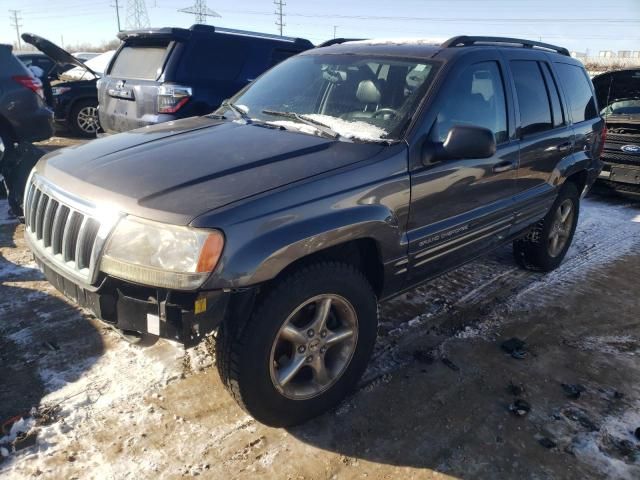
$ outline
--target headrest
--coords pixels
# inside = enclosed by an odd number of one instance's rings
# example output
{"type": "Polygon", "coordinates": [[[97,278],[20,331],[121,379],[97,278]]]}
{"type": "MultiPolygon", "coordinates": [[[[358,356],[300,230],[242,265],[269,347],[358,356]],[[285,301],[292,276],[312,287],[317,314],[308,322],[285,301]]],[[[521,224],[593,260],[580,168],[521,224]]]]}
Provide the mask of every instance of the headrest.
{"type": "Polygon", "coordinates": [[[359,101],[366,104],[378,104],[381,99],[381,93],[379,89],[376,85],[372,80],[364,80],[359,83],[356,95],[359,101]]]}

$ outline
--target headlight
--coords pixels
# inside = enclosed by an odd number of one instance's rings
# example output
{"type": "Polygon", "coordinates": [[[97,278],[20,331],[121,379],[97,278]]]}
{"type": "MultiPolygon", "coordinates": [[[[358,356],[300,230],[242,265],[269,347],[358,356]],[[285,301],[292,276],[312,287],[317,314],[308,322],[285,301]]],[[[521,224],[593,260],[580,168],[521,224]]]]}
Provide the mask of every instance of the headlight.
{"type": "Polygon", "coordinates": [[[213,230],[205,230],[171,225],[139,219],[130,216],[121,219],[108,241],[101,262],[101,270],[116,277],[147,285],[179,289],[192,289],[200,287],[218,263],[224,244],[224,238],[221,232],[213,230]]]}

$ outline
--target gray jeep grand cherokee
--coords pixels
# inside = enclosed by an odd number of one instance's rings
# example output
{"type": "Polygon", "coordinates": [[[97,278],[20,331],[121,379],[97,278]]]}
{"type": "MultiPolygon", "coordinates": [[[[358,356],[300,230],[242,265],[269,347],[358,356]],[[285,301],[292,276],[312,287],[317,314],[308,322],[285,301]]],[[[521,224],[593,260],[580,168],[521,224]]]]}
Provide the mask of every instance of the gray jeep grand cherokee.
{"type": "Polygon", "coordinates": [[[456,37],[439,46],[422,43],[340,42],[303,53],[273,68],[209,115],[140,129],[49,154],[34,169],[26,196],[26,238],[48,279],[60,290],[110,324],[131,334],[171,338],[192,345],[217,328],[217,365],[225,385],[241,406],[261,422],[281,426],[299,423],[334,406],[348,393],[365,369],[376,339],[377,303],[409,289],[505,243],[513,242],[516,261],[523,267],[546,272],[559,266],[568,249],[577,223],[580,197],[599,174],[603,126],[586,71],[564,48],[524,40],[483,37],[456,37]]]}

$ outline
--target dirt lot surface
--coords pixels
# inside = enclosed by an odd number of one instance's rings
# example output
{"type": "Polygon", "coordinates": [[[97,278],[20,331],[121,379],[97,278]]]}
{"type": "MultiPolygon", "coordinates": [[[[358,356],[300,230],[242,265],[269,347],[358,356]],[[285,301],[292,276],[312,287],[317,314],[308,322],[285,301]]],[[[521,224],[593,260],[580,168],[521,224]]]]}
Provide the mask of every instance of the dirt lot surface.
{"type": "Polygon", "coordinates": [[[6,204],[0,202],[0,417],[5,433],[0,432],[0,478],[179,478],[199,475],[206,478],[342,479],[443,478],[640,478],[640,439],[633,434],[640,425],[640,206],[626,201],[591,198],[584,200],[575,243],[561,269],[547,275],[521,271],[513,263],[508,247],[384,305],[380,315],[379,339],[371,365],[356,392],[337,409],[295,429],[271,429],[258,424],[237,407],[223,389],[215,371],[215,352],[209,343],[187,352],[177,345],[162,341],[146,349],[131,346],[88,314],[68,303],[45,282],[24,247],[23,227],[6,218],[6,204]],[[512,356],[501,349],[502,342],[515,336],[527,343],[512,356]],[[509,410],[517,398],[520,410],[531,410],[521,417],[509,410]]]}

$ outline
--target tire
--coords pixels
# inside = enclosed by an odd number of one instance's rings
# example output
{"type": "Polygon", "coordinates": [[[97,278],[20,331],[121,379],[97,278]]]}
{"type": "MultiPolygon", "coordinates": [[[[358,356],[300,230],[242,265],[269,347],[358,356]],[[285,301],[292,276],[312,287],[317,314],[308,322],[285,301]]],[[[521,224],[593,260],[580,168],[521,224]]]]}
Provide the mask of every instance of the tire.
{"type": "Polygon", "coordinates": [[[95,138],[100,128],[97,111],[97,106],[98,104],[96,100],[86,99],[88,100],[80,100],[75,103],[72,108],[69,115],[68,123],[73,133],[78,136],[84,138],[95,138]],[[88,118],[93,117],[93,121],[88,118]]]}
{"type": "Polygon", "coordinates": [[[548,213],[524,238],[517,240],[513,243],[513,250],[515,259],[519,266],[525,269],[534,271],[547,272],[554,270],[561,264],[572,242],[579,216],[579,191],[574,183],[565,183],[561,189],[553,205],[548,213]],[[564,224],[558,223],[563,217],[570,205],[571,211],[564,224]],[[563,244],[558,243],[554,245],[553,238],[557,233],[563,244]]]}
{"type": "Polygon", "coordinates": [[[362,273],[346,263],[324,262],[304,267],[281,279],[262,295],[245,325],[240,325],[232,319],[221,326],[216,339],[217,368],[224,385],[240,406],[257,420],[265,424],[276,427],[292,426],[306,421],[325,412],[338,404],[354,387],[366,368],[375,343],[377,327],[377,300],[369,283],[362,273]],[[295,320],[296,334],[308,335],[305,352],[299,352],[303,345],[284,340],[285,325],[292,326],[295,320]],[[296,357],[305,361],[285,386],[276,380],[286,377],[285,373],[295,362],[296,357]],[[326,309],[327,327],[313,335],[314,320],[323,317],[321,305],[329,305],[326,309]],[[328,347],[322,341],[330,342],[352,327],[353,335],[328,347]],[[328,376],[320,380],[319,370],[324,370],[328,376]],[[306,324],[307,313],[313,322],[306,324]]]}

